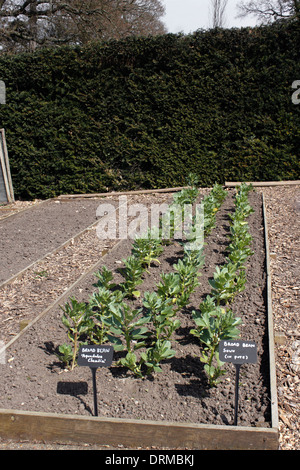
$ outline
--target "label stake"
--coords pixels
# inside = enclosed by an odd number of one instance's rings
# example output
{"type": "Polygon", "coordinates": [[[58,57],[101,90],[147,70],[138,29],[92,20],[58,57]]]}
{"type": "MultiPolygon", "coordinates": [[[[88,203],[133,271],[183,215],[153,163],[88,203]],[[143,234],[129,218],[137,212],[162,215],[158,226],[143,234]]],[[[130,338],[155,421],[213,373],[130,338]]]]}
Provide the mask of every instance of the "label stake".
{"type": "Polygon", "coordinates": [[[234,364],[235,366],[236,371],[235,384],[235,410],[234,421],[234,425],[237,426],[238,415],[238,411],[239,393],[239,376],[240,368],[241,364],[234,364]]]}
{"type": "Polygon", "coordinates": [[[247,363],[257,363],[257,350],[256,343],[252,341],[247,341],[237,339],[239,340],[224,340],[220,341],[219,346],[219,357],[220,361],[225,362],[230,362],[234,364],[236,373],[235,380],[235,404],[234,421],[234,425],[237,426],[238,416],[239,394],[239,383],[240,365],[247,363]]]}
{"type": "Polygon", "coordinates": [[[91,369],[92,373],[93,390],[94,406],[94,415],[98,416],[97,390],[96,377],[96,372],[99,367],[110,367],[112,363],[114,350],[112,346],[106,345],[86,345],[79,348],[78,358],[77,362],[78,366],[87,366],[91,369]]]}
{"type": "Polygon", "coordinates": [[[93,387],[94,403],[94,415],[97,416],[98,416],[98,412],[97,395],[97,389],[96,378],[96,374],[97,368],[90,368],[92,372],[93,387]]]}

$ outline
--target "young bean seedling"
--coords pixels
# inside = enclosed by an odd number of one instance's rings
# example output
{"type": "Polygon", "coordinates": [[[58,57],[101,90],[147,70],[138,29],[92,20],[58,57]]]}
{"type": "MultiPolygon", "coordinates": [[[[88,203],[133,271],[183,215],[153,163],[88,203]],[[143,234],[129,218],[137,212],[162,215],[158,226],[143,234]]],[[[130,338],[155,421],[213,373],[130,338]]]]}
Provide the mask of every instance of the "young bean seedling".
{"type": "Polygon", "coordinates": [[[145,292],[144,297],[143,304],[147,312],[147,316],[149,316],[152,324],[153,324],[155,332],[154,344],[159,340],[165,340],[170,338],[175,330],[180,327],[180,321],[175,318],[175,313],[172,304],[169,299],[164,299],[155,292],[145,292]]]}
{"type": "Polygon", "coordinates": [[[83,302],[79,302],[74,298],[70,298],[70,303],[66,303],[64,307],[61,307],[64,312],[62,319],[62,323],[67,327],[69,339],[73,342],[73,351],[72,358],[70,357],[72,347],[65,344],[59,347],[59,351],[62,355],[61,358],[64,363],[71,362],[70,368],[73,370],[76,364],[77,353],[80,345],[80,340],[90,332],[93,327],[93,323],[90,316],[90,306],[83,302]]]}
{"type": "Polygon", "coordinates": [[[200,360],[205,364],[204,368],[208,376],[210,387],[217,386],[219,377],[225,373],[225,370],[221,368],[224,364],[219,360],[218,347],[221,340],[230,339],[236,339],[239,335],[239,331],[236,327],[242,323],[241,318],[235,318],[235,317],[231,310],[226,310],[222,307],[215,305],[213,298],[209,296],[200,306],[200,310],[196,311],[193,311],[193,318],[198,328],[191,330],[191,334],[197,337],[204,346],[200,360]]]}
{"type": "Polygon", "coordinates": [[[96,287],[105,288],[108,290],[112,290],[117,285],[113,282],[113,275],[112,271],[108,270],[106,266],[103,266],[102,269],[95,273],[95,277],[98,279],[97,283],[93,284],[95,288],[96,287]]]}
{"type": "Polygon", "coordinates": [[[103,344],[111,339],[111,334],[110,330],[111,324],[112,312],[116,310],[123,300],[123,293],[117,290],[113,291],[113,292],[104,287],[99,287],[98,292],[94,293],[89,302],[91,310],[90,316],[93,321],[93,327],[91,331],[89,336],[92,343],[99,344],[103,344]]]}
{"type": "Polygon", "coordinates": [[[142,316],[142,309],[133,309],[128,305],[122,302],[119,307],[112,311],[110,330],[112,334],[111,341],[114,345],[114,350],[119,351],[123,350],[127,351],[126,357],[120,360],[120,364],[130,369],[137,376],[142,377],[141,366],[138,362],[135,351],[145,346],[145,342],[149,334],[148,326],[144,326],[150,321],[150,316],[142,316]]]}
{"type": "Polygon", "coordinates": [[[161,372],[162,370],[160,366],[161,361],[174,357],[175,351],[171,349],[171,342],[167,340],[157,340],[155,344],[150,348],[147,349],[146,353],[141,353],[141,363],[147,367],[147,371],[146,374],[149,375],[155,372],[161,372]]]}
{"type": "Polygon", "coordinates": [[[163,247],[161,241],[158,236],[153,230],[148,230],[146,237],[136,238],[133,244],[132,255],[139,259],[142,266],[146,266],[149,270],[152,263],[160,264],[158,257],[163,253],[163,247]]]}
{"type": "Polygon", "coordinates": [[[125,282],[121,284],[123,291],[125,296],[129,298],[136,298],[140,296],[140,292],[137,288],[143,281],[142,276],[144,272],[144,269],[140,258],[132,255],[122,261],[125,263],[125,268],[120,268],[120,271],[125,279],[125,282]]]}

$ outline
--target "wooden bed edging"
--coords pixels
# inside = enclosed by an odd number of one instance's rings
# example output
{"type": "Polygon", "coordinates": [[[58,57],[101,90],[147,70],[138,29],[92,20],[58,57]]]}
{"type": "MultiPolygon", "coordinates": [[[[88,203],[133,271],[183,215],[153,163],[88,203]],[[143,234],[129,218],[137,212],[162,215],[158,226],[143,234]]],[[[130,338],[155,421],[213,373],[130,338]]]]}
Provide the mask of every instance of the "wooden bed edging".
{"type": "MultiPolygon", "coordinates": [[[[300,185],[300,180],[285,180],[283,181],[279,181],[251,182],[245,182],[248,184],[252,184],[253,187],[264,187],[281,186],[300,185]]],[[[225,182],[225,187],[230,188],[232,188],[243,183],[239,182],[225,182]]]]}
{"type": "Polygon", "coordinates": [[[267,216],[265,202],[265,198],[262,193],[263,209],[264,231],[265,242],[266,264],[266,280],[267,284],[266,288],[267,296],[267,310],[268,332],[269,357],[270,377],[271,408],[271,420],[273,428],[279,428],[278,413],[277,383],[276,376],[275,349],[274,329],[273,320],[272,298],[271,275],[270,265],[269,242],[268,231],[267,216]]]}
{"type": "Polygon", "coordinates": [[[57,441],[67,443],[86,443],[115,446],[120,445],[133,448],[154,446],[167,447],[172,449],[181,448],[204,450],[276,450],[278,446],[278,438],[276,430],[268,428],[258,428],[234,426],[222,426],[150,421],[130,420],[111,418],[87,417],[72,415],[65,415],[50,413],[32,412],[9,410],[0,410],[0,434],[6,438],[33,439],[48,441],[57,441]]]}
{"type": "Polygon", "coordinates": [[[146,189],[126,191],[117,191],[98,193],[94,193],[72,194],[64,194],[57,196],[57,200],[69,199],[78,198],[99,198],[115,196],[132,195],[137,195],[163,193],[169,193],[178,192],[188,187],[187,186],[183,186],[181,187],[168,188],[156,189],[150,189],[146,190],[146,189]]]}
{"type": "MultiPolygon", "coordinates": [[[[181,448],[203,450],[278,450],[279,440],[276,377],[276,369],[274,347],[274,340],[269,253],[268,230],[264,198],[262,195],[265,239],[267,283],[267,309],[270,379],[271,423],[270,428],[182,423],[155,421],[91,417],[4,409],[0,409],[0,437],[15,439],[27,439],[39,441],[61,442],[66,443],[72,442],[114,446],[121,445],[133,448],[155,446],[174,449],[181,448]]],[[[39,319],[37,318],[25,328],[27,329],[39,319]]],[[[17,339],[16,338],[6,345],[5,349],[17,339]]]]}

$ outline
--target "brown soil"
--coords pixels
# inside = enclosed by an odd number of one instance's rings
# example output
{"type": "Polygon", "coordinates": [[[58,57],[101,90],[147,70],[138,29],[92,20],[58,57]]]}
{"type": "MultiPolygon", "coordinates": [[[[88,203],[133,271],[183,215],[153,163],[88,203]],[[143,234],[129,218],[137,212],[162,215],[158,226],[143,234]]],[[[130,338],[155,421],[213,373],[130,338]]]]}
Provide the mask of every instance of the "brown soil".
{"type": "MultiPolygon", "coordinates": [[[[269,234],[273,317],[276,342],[275,346],[279,419],[279,443],[282,450],[300,450],[299,430],[300,392],[300,374],[299,287],[300,276],[299,263],[300,244],[299,227],[300,185],[287,185],[257,188],[256,191],[264,195],[269,234]]],[[[72,231],[73,242],[59,249],[35,264],[16,279],[1,287],[0,306],[0,339],[6,343],[19,333],[20,321],[32,320],[55,300],[97,261],[105,250],[111,248],[114,244],[101,241],[96,237],[95,230],[89,230],[76,239],[78,228],[72,231]]],[[[22,440],[16,441],[9,439],[0,438],[0,450],[32,450],[111,449],[107,446],[96,446],[84,444],[74,445],[63,443],[45,443],[22,440]]],[[[26,219],[34,204],[40,206],[40,201],[16,201],[16,203],[0,207],[0,219],[8,218],[11,223],[14,219],[16,224],[11,224],[13,234],[21,230],[25,233],[27,225],[26,219]],[[12,217],[8,216],[22,211],[22,217],[12,217]]],[[[138,202],[145,204],[153,202],[166,202],[169,196],[162,194],[128,196],[129,203],[138,202]]],[[[39,238],[45,238],[45,252],[52,250],[48,245],[47,227],[43,223],[43,212],[40,210],[40,226],[45,227],[45,231],[39,231],[39,238]]],[[[10,244],[0,247],[1,261],[14,249],[14,236],[10,244]]],[[[19,255],[12,258],[17,270],[23,255],[23,250],[19,249],[19,255]]],[[[98,379],[99,396],[102,393],[101,370],[98,379]]],[[[64,202],[72,213],[72,198],[64,202]]],[[[34,261],[44,253],[37,253],[35,257],[26,259],[34,261]]],[[[103,202],[111,202],[115,197],[107,196],[103,202]]],[[[94,221],[95,213],[92,208],[90,220],[94,221]]],[[[88,199],[84,201],[88,211],[90,206],[88,199]]],[[[201,189],[200,193],[204,194],[209,190],[201,189]]],[[[2,219],[0,227],[8,221],[2,219]]],[[[10,277],[6,271],[5,280],[10,277]]],[[[32,232],[33,240],[37,233],[32,232]]],[[[66,235],[63,241],[68,240],[66,235]]],[[[19,395],[24,396],[20,390],[19,395]]]]}
{"type": "MultiPolygon", "coordinates": [[[[43,210],[35,211],[34,216],[41,229],[38,233],[38,244],[33,242],[37,232],[32,231],[30,235],[33,241],[30,243],[31,251],[28,247],[27,269],[20,271],[20,266],[23,260],[23,253],[20,240],[20,249],[16,254],[15,243],[9,244],[3,239],[0,245],[0,253],[3,260],[10,259],[9,263],[5,261],[7,269],[2,268],[3,276],[5,280],[0,287],[1,291],[0,306],[0,341],[7,343],[18,334],[20,329],[46,309],[81,277],[91,269],[107,251],[115,245],[118,240],[100,240],[97,236],[96,229],[97,223],[92,222],[96,219],[96,208],[101,204],[112,204],[116,209],[116,215],[118,221],[118,208],[119,198],[115,196],[109,196],[104,199],[81,199],[81,201],[69,199],[60,201],[42,202],[43,210]],[[45,256],[49,252],[48,241],[48,225],[44,223],[44,212],[49,209],[52,214],[51,227],[55,222],[57,230],[61,232],[56,237],[56,243],[52,252],[45,256]],[[70,216],[79,208],[85,212],[85,220],[80,222],[80,231],[78,235],[78,221],[70,216]],[[65,215],[68,211],[68,231],[62,230],[59,222],[61,214],[65,215]],[[11,272],[18,273],[15,277],[9,280],[11,272]],[[58,241],[63,243],[57,247],[58,241]],[[87,227],[87,222],[92,224],[87,227]]],[[[148,195],[126,195],[128,208],[131,204],[141,203],[148,207],[154,203],[163,203],[170,200],[170,194],[153,194],[148,195]]],[[[29,211],[25,211],[9,220],[12,233],[26,230],[29,211]]],[[[0,233],[8,232],[7,225],[8,219],[0,223],[0,233]]]]}
{"type": "MultiPolygon", "coordinates": [[[[188,333],[194,325],[191,316],[191,311],[199,306],[200,301],[210,290],[208,279],[212,277],[216,265],[224,264],[229,221],[228,213],[233,210],[233,191],[228,191],[228,196],[218,216],[217,227],[209,237],[205,249],[205,263],[200,280],[201,285],[192,296],[190,305],[179,314],[181,326],[176,333],[172,346],[176,351],[176,356],[162,364],[163,372],[145,380],[134,378],[132,373],[115,365],[107,369],[99,369],[97,373],[99,416],[214,424],[232,424],[234,409],[234,367],[227,364],[228,373],[217,388],[209,388],[202,364],[199,359],[200,347],[197,340],[188,333]]],[[[56,307],[24,333],[7,351],[6,365],[1,366],[0,398],[2,408],[84,415],[88,416],[93,414],[92,378],[89,368],[78,367],[72,372],[63,370],[54,353],[58,345],[66,341],[66,332],[61,322],[62,311],[56,307]]],[[[250,231],[253,237],[253,254],[247,265],[247,289],[234,300],[233,309],[237,316],[242,316],[241,338],[256,341],[258,348],[258,364],[241,366],[239,425],[250,426],[270,426],[270,417],[268,351],[265,294],[266,284],[264,238],[261,195],[256,192],[250,194],[250,201],[255,210],[249,219],[250,231]]],[[[180,246],[175,243],[165,248],[160,266],[152,266],[149,275],[145,275],[141,291],[152,290],[159,281],[160,272],[167,272],[173,269],[173,265],[182,255],[180,246]]],[[[131,240],[126,240],[117,244],[99,263],[114,271],[117,281],[122,279],[117,270],[122,260],[130,254],[131,240]]],[[[91,274],[70,293],[80,300],[87,300],[94,291],[95,277],[91,274]]],[[[43,296],[43,288],[36,294],[43,296]]]]}
{"type": "MultiPolygon", "coordinates": [[[[68,201],[48,200],[33,206],[28,210],[16,214],[12,217],[8,217],[1,222],[0,229],[0,252],[6,255],[1,257],[0,274],[0,284],[43,256],[49,253],[73,236],[98,220],[95,213],[99,204],[99,199],[79,200],[75,200],[68,201]]],[[[115,198],[112,202],[116,202],[115,198]]]]}

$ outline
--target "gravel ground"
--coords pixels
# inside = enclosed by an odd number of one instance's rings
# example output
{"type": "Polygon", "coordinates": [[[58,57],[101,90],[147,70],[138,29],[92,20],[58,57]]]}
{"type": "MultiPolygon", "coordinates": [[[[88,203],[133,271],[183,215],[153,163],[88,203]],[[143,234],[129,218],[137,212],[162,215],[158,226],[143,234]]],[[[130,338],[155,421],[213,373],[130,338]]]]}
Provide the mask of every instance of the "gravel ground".
{"type": "Polygon", "coordinates": [[[300,411],[300,330],[299,326],[300,308],[299,300],[300,278],[300,228],[299,224],[300,204],[300,185],[296,186],[272,187],[258,189],[264,193],[268,226],[270,253],[270,262],[272,285],[272,303],[276,346],[275,351],[276,359],[280,444],[282,450],[300,450],[300,425],[299,421],[300,411]]]}
{"type": "MultiPolygon", "coordinates": [[[[256,190],[264,193],[269,233],[270,257],[272,284],[272,298],[276,347],[275,346],[278,395],[280,446],[281,450],[300,450],[299,420],[300,400],[300,352],[299,305],[300,272],[299,263],[300,254],[299,239],[300,184],[296,186],[281,186],[258,188],[256,190]]],[[[64,258],[63,264],[69,266],[77,266],[80,270],[75,270],[68,282],[71,283],[86,269],[93,264],[94,256],[89,257],[94,248],[95,238],[93,231],[89,231],[81,237],[76,240],[61,252],[47,258],[40,264],[24,274],[24,278],[17,280],[5,287],[1,297],[7,308],[11,313],[11,329],[16,326],[14,315],[17,303],[23,301],[25,310],[24,292],[32,282],[43,282],[44,277],[53,278],[58,265],[62,265],[62,255],[64,258]]],[[[62,443],[43,443],[0,439],[0,450],[109,450],[113,448],[88,445],[69,445],[62,443]]],[[[0,219],[12,213],[26,209],[26,203],[18,203],[0,208],[0,219]]],[[[58,296],[57,286],[50,289],[52,297],[47,296],[47,303],[58,296]]],[[[143,203],[151,201],[152,195],[143,196],[143,203]]],[[[104,246],[99,249],[108,250],[111,246],[104,246]]],[[[8,329],[7,333],[12,335],[16,334],[8,329]]],[[[18,327],[22,319],[22,315],[17,322],[18,327]]],[[[61,288],[66,288],[64,283],[61,288]]]]}

